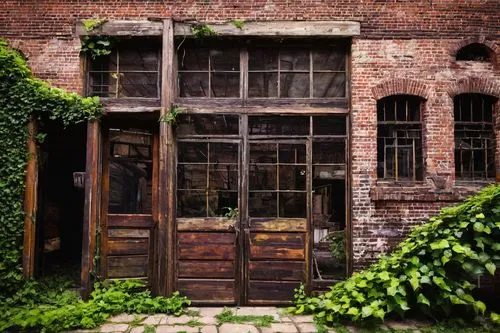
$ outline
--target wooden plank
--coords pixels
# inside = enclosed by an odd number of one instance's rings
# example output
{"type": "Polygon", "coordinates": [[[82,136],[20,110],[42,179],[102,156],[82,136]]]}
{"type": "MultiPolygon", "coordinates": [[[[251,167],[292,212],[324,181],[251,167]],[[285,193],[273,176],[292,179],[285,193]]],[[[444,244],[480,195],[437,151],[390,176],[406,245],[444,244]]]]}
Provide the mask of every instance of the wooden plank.
{"type": "Polygon", "coordinates": [[[250,260],[259,259],[287,259],[291,260],[296,259],[305,259],[305,234],[283,233],[251,233],[249,237],[249,246],[250,260]]]}
{"type": "Polygon", "coordinates": [[[141,20],[113,20],[107,21],[100,26],[91,31],[87,31],[84,26],[82,21],[77,22],[76,29],[76,36],[93,35],[124,36],[161,36],[163,32],[163,27],[162,22],[141,20]]]}
{"type": "Polygon", "coordinates": [[[270,218],[250,218],[251,231],[259,231],[292,232],[305,232],[307,229],[307,219],[283,218],[278,218],[274,219],[270,218]]]}
{"type": "Polygon", "coordinates": [[[150,231],[146,229],[130,229],[126,228],[128,229],[108,229],[108,237],[130,238],[146,238],[150,237],[150,231]]]}
{"type": "Polygon", "coordinates": [[[112,239],[108,239],[108,255],[142,255],[140,254],[147,255],[149,252],[149,238],[137,239],[128,239],[114,238],[112,239]]]}
{"type": "Polygon", "coordinates": [[[225,303],[235,303],[235,281],[231,280],[213,279],[214,280],[204,279],[177,279],[177,290],[183,295],[187,296],[191,301],[200,303],[214,301],[225,303]]]}
{"type": "Polygon", "coordinates": [[[99,211],[99,172],[98,167],[100,162],[99,157],[100,152],[99,147],[100,124],[98,120],[88,121],[87,132],[86,159],[85,190],[84,217],[83,221],[82,258],[81,281],[81,295],[85,300],[90,295],[91,289],[91,284],[90,273],[93,269],[94,256],[95,250],[96,228],[99,211]]]}
{"type": "Polygon", "coordinates": [[[203,106],[193,106],[186,103],[178,102],[186,111],[186,113],[199,114],[212,114],[216,113],[229,114],[250,114],[248,115],[257,114],[304,114],[306,113],[310,115],[335,114],[348,114],[348,108],[320,108],[310,107],[290,106],[285,109],[282,107],[273,106],[265,107],[252,107],[248,106],[244,107],[214,107],[209,105],[203,106]]]}
{"type": "Polygon", "coordinates": [[[177,271],[178,277],[185,278],[235,278],[235,262],[227,260],[228,261],[213,261],[191,260],[179,260],[177,264],[177,271]]]}
{"type": "Polygon", "coordinates": [[[321,99],[315,98],[306,98],[302,99],[292,98],[269,98],[265,99],[255,98],[244,99],[238,98],[226,98],[216,99],[189,97],[176,97],[175,103],[185,108],[189,107],[202,109],[209,108],[229,108],[233,107],[232,113],[247,113],[243,110],[258,108],[270,109],[277,113],[280,107],[289,107],[293,109],[303,108],[300,113],[304,114],[308,112],[313,113],[348,113],[348,98],[336,98],[332,99],[326,98],[321,99]]]}
{"type": "Polygon", "coordinates": [[[176,221],[178,231],[234,231],[237,221],[236,219],[222,218],[216,218],[177,218],[176,221]]]}
{"type": "Polygon", "coordinates": [[[146,214],[108,214],[107,220],[107,227],[130,227],[147,228],[151,228],[153,225],[153,220],[152,215],[146,214]]]}
{"type": "Polygon", "coordinates": [[[23,276],[27,279],[34,278],[35,262],[36,226],[37,208],[38,169],[38,161],[37,146],[35,137],[37,133],[37,124],[35,119],[32,115],[28,124],[28,137],[27,148],[29,157],[26,168],[26,175],[25,180],[26,184],[24,196],[24,210],[25,214],[24,221],[23,258],[23,276]]]}
{"type": "Polygon", "coordinates": [[[133,278],[148,277],[148,272],[149,256],[145,255],[137,256],[116,257],[110,256],[107,261],[108,265],[107,272],[108,270],[108,278],[133,278]]]}
{"type": "Polygon", "coordinates": [[[102,98],[100,99],[106,112],[143,112],[160,111],[161,107],[161,101],[156,98],[143,98],[136,97],[132,98],[102,98]]]}
{"type": "Polygon", "coordinates": [[[299,287],[300,282],[281,281],[254,281],[250,280],[248,284],[248,304],[260,304],[264,303],[271,304],[276,304],[291,303],[294,293],[293,289],[299,287]]]}
{"type": "Polygon", "coordinates": [[[290,261],[249,261],[249,278],[252,280],[265,280],[288,281],[305,281],[306,266],[305,262],[301,261],[296,262],[290,261]]]}
{"type": "Polygon", "coordinates": [[[216,244],[214,245],[225,244],[234,245],[235,241],[235,237],[234,233],[219,233],[197,232],[181,232],[177,234],[177,240],[179,244],[216,244]]]}
{"type": "MultiPolygon", "coordinates": [[[[240,30],[230,23],[220,24],[210,24],[210,26],[218,35],[231,36],[260,36],[293,37],[304,36],[327,37],[348,37],[360,35],[360,23],[353,21],[273,21],[269,22],[255,21],[244,22],[240,30]]],[[[175,23],[175,36],[192,36],[191,27],[197,24],[197,22],[192,23],[175,23]]]]}

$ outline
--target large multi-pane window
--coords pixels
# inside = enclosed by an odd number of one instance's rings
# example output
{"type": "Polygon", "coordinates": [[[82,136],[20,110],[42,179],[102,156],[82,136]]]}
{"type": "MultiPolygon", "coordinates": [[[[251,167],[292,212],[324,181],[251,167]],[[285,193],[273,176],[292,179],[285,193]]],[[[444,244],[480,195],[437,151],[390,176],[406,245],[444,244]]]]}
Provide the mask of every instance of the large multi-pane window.
{"type": "Polygon", "coordinates": [[[457,179],[472,180],[477,180],[491,178],[495,177],[494,157],[495,145],[494,138],[493,111],[495,100],[493,97],[479,94],[462,94],[455,97],[454,101],[455,139],[455,171],[457,179]]]}
{"type": "Polygon", "coordinates": [[[160,57],[161,47],[159,41],[152,39],[141,39],[140,41],[134,40],[127,40],[119,42],[109,55],[97,57],[90,62],[87,80],[87,95],[111,98],[147,98],[158,99],[160,95],[160,57]]]}
{"type": "Polygon", "coordinates": [[[179,45],[177,54],[178,64],[178,92],[180,97],[211,98],[236,98],[251,99],[264,98],[268,99],[279,98],[313,99],[318,98],[347,98],[347,47],[345,42],[319,41],[315,44],[268,41],[246,43],[235,41],[231,43],[214,43],[195,41],[181,41],[179,45]]]}
{"type": "Polygon", "coordinates": [[[388,96],[378,101],[377,106],[377,173],[379,178],[384,179],[400,181],[410,181],[421,180],[423,175],[422,157],[422,136],[421,109],[422,101],[420,97],[407,95],[388,96]]]}

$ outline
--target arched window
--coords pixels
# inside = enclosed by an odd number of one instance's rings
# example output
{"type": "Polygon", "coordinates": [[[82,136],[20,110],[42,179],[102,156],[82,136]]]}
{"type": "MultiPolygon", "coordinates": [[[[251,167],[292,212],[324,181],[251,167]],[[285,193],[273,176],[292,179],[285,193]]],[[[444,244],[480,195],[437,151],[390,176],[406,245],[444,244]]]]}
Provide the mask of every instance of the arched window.
{"type": "Polygon", "coordinates": [[[418,180],[422,180],[423,174],[422,135],[421,112],[422,100],[419,96],[403,95],[396,95],[383,98],[377,102],[377,173],[379,178],[391,180],[408,180],[413,181],[418,180]]]}
{"type": "Polygon", "coordinates": [[[491,61],[491,56],[492,50],[487,46],[483,44],[477,43],[473,43],[468,45],[467,45],[462,48],[458,51],[456,56],[456,60],[461,61],[487,61],[485,62],[491,61]]]}
{"type": "Polygon", "coordinates": [[[486,179],[495,177],[494,156],[495,149],[493,113],[495,98],[491,96],[479,94],[462,94],[454,97],[455,145],[455,171],[457,179],[470,180],[475,180],[486,179]]]}

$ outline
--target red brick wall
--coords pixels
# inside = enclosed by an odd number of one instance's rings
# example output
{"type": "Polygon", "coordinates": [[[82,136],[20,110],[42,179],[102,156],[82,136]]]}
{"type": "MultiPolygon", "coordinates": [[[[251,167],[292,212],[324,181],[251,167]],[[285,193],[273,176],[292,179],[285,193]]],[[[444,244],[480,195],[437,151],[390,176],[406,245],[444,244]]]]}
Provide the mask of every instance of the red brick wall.
{"type": "MultiPolygon", "coordinates": [[[[55,85],[82,93],[79,57],[79,41],[74,34],[76,21],[88,18],[123,19],[140,19],[172,17],[176,20],[197,20],[206,22],[229,21],[233,19],[256,20],[352,20],[361,22],[361,35],[352,40],[351,183],[352,190],[351,211],[355,270],[371,262],[382,252],[386,252],[415,225],[423,222],[428,216],[480,187],[456,184],[454,177],[453,136],[453,95],[459,92],[482,92],[499,96],[500,74],[498,64],[478,62],[455,62],[454,57],[456,51],[468,42],[481,41],[494,50],[498,59],[500,51],[500,2],[496,0],[368,0],[361,1],[343,0],[253,0],[142,1],[26,0],[22,1],[4,0],[0,5],[0,34],[28,56],[30,65],[37,76],[51,81],[55,85]],[[424,180],[411,186],[384,183],[376,179],[376,100],[392,93],[414,93],[426,98],[423,114],[423,125],[425,169],[424,180]]],[[[500,134],[497,138],[497,167],[500,167],[500,134]]]]}

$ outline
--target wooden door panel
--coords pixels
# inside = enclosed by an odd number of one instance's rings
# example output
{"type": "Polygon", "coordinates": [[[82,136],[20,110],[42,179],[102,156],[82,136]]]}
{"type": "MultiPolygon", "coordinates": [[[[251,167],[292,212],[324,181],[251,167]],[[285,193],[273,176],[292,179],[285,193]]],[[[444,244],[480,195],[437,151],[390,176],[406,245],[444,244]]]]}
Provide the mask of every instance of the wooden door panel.
{"type": "Polygon", "coordinates": [[[305,262],[301,261],[250,261],[248,271],[250,280],[264,280],[287,281],[304,281],[305,277],[305,262]]]}
{"type": "Polygon", "coordinates": [[[195,304],[211,303],[224,304],[233,304],[236,300],[235,293],[236,287],[234,279],[229,280],[223,279],[189,279],[179,278],[177,281],[177,288],[180,293],[188,297],[195,304]]]}
{"type": "Polygon", "coordinates": [[[251,233],[249,237],[249,260],[255,260],[274,259],[279,260],[288,259],[290,260],[305,259],[305,233],[251,233]]]}
{"type": "Polygon", "coordinates": [[[110,256],[107,261],[108,267],[108,276],[111,278],[136,278],[147,277],[148,273],[149,255],[139,255],[137,256],[110,256]]]}
{"type": "Polygon", "coordinates": [[[177,267],[178,272],[178,276],[182,278],[195,278],[200,277],[222,279],[235,279],[235,264],[233,260],[217,261],[189,260],[179,260],[177,267]]]}
{"type": "Polygon", "coordinates": [[[301,282],[279,281],[249,281],[248,286],[248,304],[286,304],[290,303],[293,298],[294,292],[293,290],[299,286],[301,282]]]}
{"type": "Polygon", "coordinates": [[[131,239],[123,238],[108,238],[108,255],[141,255],[148,254],[150,242],[149,244],[149,238],[135,238],[131,239]]]}

